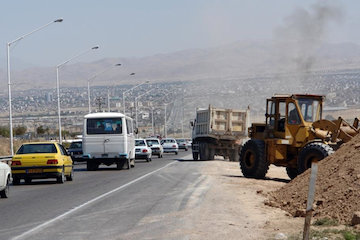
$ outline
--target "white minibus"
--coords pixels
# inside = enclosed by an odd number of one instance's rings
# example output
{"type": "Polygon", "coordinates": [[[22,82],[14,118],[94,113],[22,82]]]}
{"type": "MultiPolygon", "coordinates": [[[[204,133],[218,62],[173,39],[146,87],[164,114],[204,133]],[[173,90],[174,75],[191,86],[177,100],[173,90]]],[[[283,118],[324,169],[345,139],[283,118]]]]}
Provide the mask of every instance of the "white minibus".
{"type": "Polygon", "coordinates": [[[134,152],[135,144],[135,139],[133,125],[133,119],[120,113],[113,113],[106,112],[102,113],[92,113],[84,116],[83,141],[83,157],[87,164],[87,170],[93,171],[98,169],[100,163],[109,166],[116,163],[116,168],[120,170],[124,167],[128,169],[135,166],[135,150],[134,152]]]}

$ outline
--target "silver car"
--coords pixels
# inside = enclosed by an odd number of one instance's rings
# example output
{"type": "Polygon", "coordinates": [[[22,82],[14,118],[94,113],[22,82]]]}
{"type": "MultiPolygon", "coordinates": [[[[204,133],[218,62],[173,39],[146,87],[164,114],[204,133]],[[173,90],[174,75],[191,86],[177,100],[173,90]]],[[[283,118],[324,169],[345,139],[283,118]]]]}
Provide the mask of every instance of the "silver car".
{"type": "Polygon", "coordinates": [[[163,147],[165,153],[175,153],[176,155],[178,154],[178,150],[179,148],[177,143],[175,139],[173,138],[165,138],[161,140],[161,143],[163,147]]]}
{"type": "Polygon", "coordinates": [[[163,156],[163,151],[164,153],[162,145],[160,143],[159,139],[155,138],[148,138],[146,139],[145,139],[147,143],[150,147],[152,151],[152,155],[156,155],[160,158],[164,157],[163,156]]]}

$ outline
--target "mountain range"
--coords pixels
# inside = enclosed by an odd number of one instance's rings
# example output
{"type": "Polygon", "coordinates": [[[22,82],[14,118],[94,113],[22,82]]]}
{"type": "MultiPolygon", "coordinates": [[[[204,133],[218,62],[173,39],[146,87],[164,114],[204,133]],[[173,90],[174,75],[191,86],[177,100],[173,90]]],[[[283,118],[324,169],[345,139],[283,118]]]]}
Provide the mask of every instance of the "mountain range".
{"type": "MultiPolygon", "coordinates": [[[[122,63],[122,67],[112,69],[99,75],[91,81],[91,85],[133,84],[148,80],[155,82],[193,81],[207,79],[224,80],[231,78],[245,78],[251,76],[284,73],[299,73],[311,71],[334,71],[348,69],[357,69],[360,65],[360,45],[353,43],[328,43],[317,46],[298,46],[296,42],[289,42],[283,43],[271,41],[240,41],[226,45],[203,49],[190,49],[164,54],[160,54],[138,58],[108,58],[89,63],[83,63],[69,64],[60,68],[60,82],[62,87],[85,87],[88,79],[112,65],[122,63]],[[132,71],[137,74],[131,76],[132,71]]],[[[38,88],[47,89],[56,87],[56,67],[29,67],[25,69],[13,68],[12,73],[13,90],[34,89],[38,88]]],[[[6,66],[0,66],[0,91],[5,93],[7,89],[6,66]]]]}

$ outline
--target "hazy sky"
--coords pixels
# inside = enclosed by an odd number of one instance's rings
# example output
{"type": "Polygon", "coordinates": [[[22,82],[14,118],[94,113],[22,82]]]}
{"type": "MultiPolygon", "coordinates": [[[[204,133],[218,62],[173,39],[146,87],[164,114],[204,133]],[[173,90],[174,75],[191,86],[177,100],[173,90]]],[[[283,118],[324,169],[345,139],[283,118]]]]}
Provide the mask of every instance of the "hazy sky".
{"type": "MultiPolygon", "coordinates": [[[[0,0],[1,7],[0,22],[0,50],[1,68],[6,69],[6,43],[39,27],[57,18],[64,17],[64,22],[54,24],[22,40],[11,48],[11,57],[40,66],[54,66],[87,49],[98,44],[101,48],[82,57],[76,61],[92,61],[109,57],[139,57],[162,53],[167,53],[192,48],[203,48],[230,43],[241,40],[271,40],[275,29],[285,23],[283,21],[297,9],[302,8],[307,9],[318,1],[308,0],[178,0],[63,0],[58,1],[46,0],[0,0]]],[[[340,0],[334,2],[345,12],[341,23],[330,24],[327,40],[331,42],[349,42],[360,43],[359,25],[360,21],[360,0],[340,0]]]]}

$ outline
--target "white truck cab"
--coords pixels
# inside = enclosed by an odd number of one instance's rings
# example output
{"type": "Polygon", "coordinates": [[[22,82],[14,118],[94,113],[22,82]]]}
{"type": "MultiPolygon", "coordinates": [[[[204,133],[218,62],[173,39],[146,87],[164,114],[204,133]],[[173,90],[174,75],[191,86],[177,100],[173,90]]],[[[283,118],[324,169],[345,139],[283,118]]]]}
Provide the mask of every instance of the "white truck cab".
{"type": "Polygon", "coordinates": [[[133,119],[120,113],[112,113],[107,112],[103,113],[92,113],[84,116],[83,141],[83,157],[87,164],[87,170],[97,170],[100,164],[110,165],[115,164],[117,169],[121,169],[124,167],[128,169],[135,166],[135,153],[134,149],[135,145],[135,139],[133,125],[133,119]]]}

